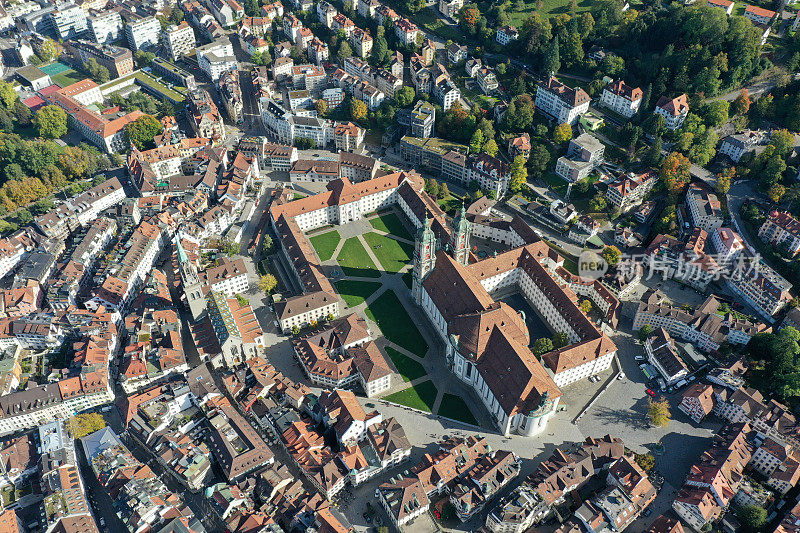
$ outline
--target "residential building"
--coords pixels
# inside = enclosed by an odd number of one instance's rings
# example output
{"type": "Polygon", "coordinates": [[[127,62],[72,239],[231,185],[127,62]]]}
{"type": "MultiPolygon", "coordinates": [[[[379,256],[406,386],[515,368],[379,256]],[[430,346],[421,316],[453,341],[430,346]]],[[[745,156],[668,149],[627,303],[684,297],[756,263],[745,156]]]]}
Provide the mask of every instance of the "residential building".
{"type": "Polygon", "coordinates": [[[106,10],[102,11],[92,11],[87,18],[87,23],[90,37],[93,42],[100,44],[107,44],[116,41],[121,37],[123,29],[123,23],[120,14],[114,10],[106,10]]]}
{"type": "Polygon", "coordinates": [[[78,40],[65,43],[65,49],[73,52],[75,56],[79,58],[82,64],[86,64],[90,58],[95,59],[99,65],[103,66],[108,69],[112,78],[119,78],[127,75],[133,72],[134,66],[133,55],[131,51],[126,48],[114,46],[107,44],[96,44],[85,41],[78,40]]]}
{"type": "Polygon", "coordinates": [[[518,156],[522,156],[527,160],[530,154],[531,148],[531,144],[530,133],[524,132],[518,136],[510,138],[508,144],[508,152],[510,157],[514,158],[518,156]]]}
{"type": "Polygon", "coordinates": [[[435,109],[433,105],[423,100],[419,100],[412,111],[411,120],[411,135],[423,139],[428,138],[432,135],[435,122],[435,109]]]}
{"type": "Polygon", "coordinates": [[[707,187],[696,183],[692,183],[687,191],[686,200],[686,205],[693,225],[710,233],[722,226],[723,218],[721,204],[717,196],[707,187]]]}
{"type": "Polygon", "coordinates": [[[504,46],[518,39],[519,33],[516,27],[512,26],[504,26],[497,30],[496,36],[496,40],[499,44],[504,46]]]}
{"type": "Polygon", "coordinates": [[[671,99],[663,95],[658,101],[655,108],[654,113],[665,117],[665,125],[668,129],[673,130],[680,128],[689,112],[688,98],[686,93],[671,99]]]}
{"type": "Polygon", "coordinates": [[[712,385],[705,383],[694,383],[684,393],[678,408],[693,420],[694,422],[699,424],[704,418],[713,412],[714,406],[714,389],[712,385]]]}
{"type": "Polygon", "coordinates": [[[63,40],[67,40],[79,38],[85,35],[88,31],[87,16],[85,11],[75,4],[62,3],[56,5],[55,9],[49,12],[47,15],[58,39],[63,40]]]}
{"type": "Polygon", "coordinates": [[[487,95],[493,94],[499,88],[499,84],[493,70],[487,67],[479,68],[476,74],[476,80],[482,92],[487,95]]]}
{"type": "Polygon", "coordinates": [[[196,48],[197,58],[200,69],[215,83],[223,73],[229,71],[238,70],[238,64],[233,52],[233,47],[228,36],[224,36],[211,43],[196,48]]]}
{"type": "Polygon", "coordinates": [[[688,369],[678,354],[677,349],[673,340],[667,331],[662,326],[654,331],[652,335],[645,341],[645,351],[648,357],[648,361],[655,367],[664,379],[665,383],[670,386],[679,381],[688,375],[688,369]]]}
{"type": "Polygon", "coordinates": [[[579,87],[575,89],[569,87],[558,81],[555,77],[551,76],[546,82],[540,84],[536,94],[535,107],[554,120],[559,124],[567,124],[574,125],[582,115],[588,111],[590,97],[584,90],[579,87]]]}
{"type": "Polygon", "coordinates": [[[194,31],[190,25],[185,21],[177,25],[171,25],[164,30],[163,37],[165,46],[172,60],[176,61],[189,53],[196,48],[196,40],[194,31]]]}
{"type": "Polygon", "coordinates": [[[161,34],[161,25],[158,19],[154,17],[145,17],[137,20],[128,21],[125,27],[125,32],[128,44],[135,51],[157,45],[161,34]]]}
{"type": "Polygon", "coordinates": [[[439,0],[437,5],[440,12],[446,17],[453,19],[455,19],[455,15],[462,9],[464,4],[463,0],[439,0]]]}
{"type": "Polygon", "coordinates": [[[623,214],[640,205],[646,196],[650,193],[658,180],[658,176],[656,172],[652,171],[647,171],[641,174],[629,173],[608,184],[606,195],[607,200],[623,214]]]}
{"type": "Polygon", "coordinates": [[[748,5],[745,9],[743,16],[751,20],[753,23],[761,25],[770,25],[776,16],[776,12],[774,11],[757,6],[752,5],[748,5]]]}
{"type": "Polygon", "coordinates": [[[757,145],[761,143],[764,137],[763,133],[759,131],[754,131],[748,130],[741,133],[730,135],[724,138],[720,144],[718,153],[729,156],[737,164],[743,156],[750,153],[754,153],[757,145]]]}
{"type": "Polygon", "coordinates": [[[584,133],[576,138],[571,140],[568,148],[567,155],[560,157],[557,161],[555,172],[559,176],[571,182],[578,181],[587,177],[599,164],[603,162],[603,157],[605,146],[595,137],[587,133],[584,133]]]}
{"type": "Polygon", "coordinates": [[[713,7],[722,8],[726,13],[729,17],[732,14],[735,3],[729,0],[707,0],[708,4],[713,7]]]}
{"type": "Polygon", "coordinates": [[[337,150],[341,150],[347,152],[354,152],[359,150],[364,141],[365,131],[350,121],[346,123],[337,123],[334,129],[334,137],[337,150]]]}
{"type": "Polygon", "coordinates": [[[609,83],[603,90],[600,100],[601,104],[626,118],[631,118],[637,113],[641,104],[643,93],[640,88],[628,86],[623,80],[609,83]]]}
{"type": "Polygon", "coordinates": [[[800,222],[787,212],[772,210],[767,215],[758,232],[758,237],[763,241],[771,244],[786,251],[789,255],[794,256],[800,253],[800,222]]]}

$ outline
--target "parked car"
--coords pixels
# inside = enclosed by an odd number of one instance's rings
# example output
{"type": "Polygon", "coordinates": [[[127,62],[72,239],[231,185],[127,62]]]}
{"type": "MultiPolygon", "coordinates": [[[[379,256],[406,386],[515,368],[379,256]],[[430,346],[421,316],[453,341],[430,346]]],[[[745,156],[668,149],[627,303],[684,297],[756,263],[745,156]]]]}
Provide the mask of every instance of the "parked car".
{"type": "Polygon", "coordinates": [[[647,387],[646,392],[649,396],[654,397],[656,396],[656,394],[652,389],[648,388],[647,387]]]}

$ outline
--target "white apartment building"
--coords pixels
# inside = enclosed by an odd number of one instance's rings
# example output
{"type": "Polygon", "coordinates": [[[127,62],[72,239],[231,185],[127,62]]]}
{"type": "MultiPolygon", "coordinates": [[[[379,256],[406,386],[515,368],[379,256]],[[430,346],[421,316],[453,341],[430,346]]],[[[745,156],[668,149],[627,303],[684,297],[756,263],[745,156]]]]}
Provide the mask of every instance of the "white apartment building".
{"type": "Polygon", "coordinates": [[[686,203],[693,225],[711,233],[718,228],[722,226],[723,220],[723,215],[720,202],[717,196],[712,192],[703,186],[696,184],[692,184],[687,191],[686,199],[686,203]]]}
{"type": "Polygon", "coordinates": [[[718,153],[730,157],[732,161],[738,163],[742,156],[748,153],[755,151],[755,147],[763,140],[763,133],[756,131],[746,131],[741,133],[730,135],[724,138],[719,146],[718,153]]]}
{"type": "Polygon", "coordinates": [[[129,45],[134,51],[151,46],[157,46],[161,33],[161,25],[158,19],[154,17],[146,17],[133,21],[129,21],[125,29],[126,37],[129,45]]]}
{"type": "Polygon", "coordinates": [[[554,120],[559,124],[567,124],[574,125],[582,115],[588,111],[590,100],[589,95],[579,87],[574,89],[567,86],[551,76],[546,82],[539,84],[535,101],[536,109],[541,111],[554,120]]]}
{"type": "Polygon", "coordinates": [[[57,35],[60,40],[67,40],[79,38],[85,34],[88,29],[86,12],[78,6],[74,4],[56,4],[56,9],[49,13],[48,16],[57,35]]]}
{"type": "Polygon", "coordinates": [[[655,108],[654,113],[665,117],[665,125],[668,129],[673,130],[678,129],[683,123],[689,112],[688,98],[685,93],[679,96],[671,99],[663,95],[658,101],[655,108]]]}
{"type": "Polygon", "coordinates": [[[103,10],[105,11],[93,12],[87,19],[89,31],[93,41],[100,44],[106,44],[117,40],[122,36],[123,24],[122,19],[118,12],[114,10],[103,10]]]}
{"type": "Polygon", "coordinates": [[[749,19],[756,24],[763,25],[769,25],[775,18],[777,14],[776,12],[771,10],[752,5],[748,5],[745,10],[743,16],[749,19]]]}
{"type": "Polygon", "coordinates": [[[642,101],[643,93],[640,88],[628,86],[623,80],[609,83],[603,90],[601,97],[601,104],[615,112],[627,118],[633,117],[638,111],[642,101]]]}
{"type": "Polygon", "coordinates": [[[165,46],[172,60],[175,61],[188,54],[196,48],[196,41],[194,32],[191,26],[185,20],[177,25],[172,25],[165,29],[163,35],[165,46]]]}
{"type": "Polygon", "coordinates": [[[234,55],[233,47],[228,36],[223,37],[206,45],[196,48],[199,67],[212,81],[216,82],[224,72],[228,72],[238,70],[238,64],[234,55]]]}
{"type": "Polygon", "coordinates": [[[772,317],[787,305],[792,298],[789,292],[793,285],[772,269],[760,256],[756,257],[750,256],[746,257],[744,253],[739,255],[744,258],[738,262],[732,274],[725,279],[728,286],[741,297],[766,319],[772,323],[772,317]]]}

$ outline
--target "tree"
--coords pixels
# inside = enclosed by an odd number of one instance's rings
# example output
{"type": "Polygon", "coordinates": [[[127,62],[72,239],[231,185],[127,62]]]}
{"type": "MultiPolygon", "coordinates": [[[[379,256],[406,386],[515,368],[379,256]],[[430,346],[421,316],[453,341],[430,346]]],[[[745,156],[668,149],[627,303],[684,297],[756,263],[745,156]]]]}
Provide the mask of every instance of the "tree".
{"type": "Polygon", "coordinates": [[[260,277],[259,280],[258,286],[261,291],[268,294],[277,286],[277,280],[273,274],[267,274],[260,277]]]}
{"type": "Polygon", "coordinates": [[[775,183],[769,188],[767,192],[767,196],[775,203],[779,203],[786,191],[786,188],[782,185],[775,183]]]}
{"type": "Polygon", "coordinates": [[[752,101],[749,91],[746,89],[742,89],[740,93],[734,101],[732,108],[735,115],[746,115],[749,111],[752,101]]]}
{"type": "Polygon", "coordinates": [[[382,66],[389,60],[390,55],[386,38],[382,35],[378,35],[375,39],[371,54],[371,59],[375,65],[382,66]]]}
{"type": "Polygon", "coordinates": [[[440,195],[440,189],[438,181],[434,179],[428,179],[425,184],[425,190],[431,197],[436,198],[440,195]]]}
{"type": "Polygon", "coordinates": [[[564,332],[559,331],[553,334],[552,339],[554,349],[559,349],[569,344],[569,340],[568,335],[564,332]]]}
{"type": "Polygon", "coordinates": [[[581,300],[580,307],[584,314],[589,314],[592,309],[592,302],[587,299],[581,300]]]}
{"type": "Polygon", "coordinates": [[[661,159],[661,154],[663,143],[661,137],[656,137],[651,144],[646,154],[645,159],[645,163],[649,166],[653,167],[657,166],[661,159]]]}
{"type": "Polygon", "coordinates": [[[622,254],[618,247],[612,245],[606,246],[601,254],[604,260],[611,266],[616,265],[620,261],[622,254]]]}
{"type": "Polygon", "coordinates": [[[292,335],[295,336],[299,335],[301,331],[299,327],[300,326],[294,325],[291,330],[292,335]]]}
{"type": "Polygon", "coordinates": [[[648,417],[652,425],[659,427],[667,427],[671,418],[671,413],[669,403],[663,396],[658,400],[650,399],[648,403],[648,417]]]}
{"type": "Polygon", "coordinates": [[[398,106],[402,108],[409,107],[413,103],[416,96],[415,91],[413,87],[404,86],[399,89],[395,94],[395,99],[398,106]]]}
{"type": "Polygon", "coordinates": [[[494,158],[497,154],[499,149],[497,144],[494,139],[490,139],[484,144],[483,151],[494,158]]]}
{"type": "Polygon", "coordinates": [[[63,137],[67,132],[67,117],[66,113],[61,107],[53,105],[48,105],[38,110],[33,121],[37,129],[37,133],[42,137],[48,139],[53,139],[63,137]]]}
{"type": "Polygon", "coordinates": [[[81,146],[68,146],[63,148],[58,158],[60,167],[66,177],[72,180],[85,177],[90,175],[97,171],[99,164],[99,154],[98,152],[85,148],[86,144],[81,146]]]}
{"type": "Polygon", "coordinates": [[[736,171],[735,167],[728,167],[721,172],[718,176],[715,188],[717,193],[724,196],[729,192],[732,180],[735,177],[736,171]]]}
{"type": "Polygon", "coordinates": [[[677,194],[683,191],[690,181],[690,171],[691,164],[686,156],[677,152],[671,152],[663,161],[659,173],[659,177],[670,193],[677,194]]]}
{"type": "Polygon", "coordinates": [[[37,54],[43,63],[48,63],[58,58],[63,52],[63,46],[57,42],[50,38],[46,38],[41,44],[37,54]]]}
{"type": "Polygon", "coordinates": [[[352,99],[350,106],[350,111],[351,119],[358,122],[365,119],[367,115],[367,108],[366,104],[362,101],[357,99],[352,99]]]}
{"type": "Polygon", "coordinates": [[[328,111],[328,107],[327,103],[324,99],[320,98],[315,104],[316,110],[319,115],[324,117],[327,113],[328,111]]]}
{"type": "Polygon", "coordinates": [[[12,84],[8,82],[4,81],[0,81],[0,104],[7,110],[11,110],[18,98],[18,96],[12,84]]]}
{"type": "Polygon", "coordinates": [[[134,55],[137,65],[142,68],[149,66],[155,58],[155,54],[151,52],[146,52],[142,50],[137,50],[134,55]]]}
{"type": "Polygon", "coordinates": [[[556,126],[553,134],[553,138],[554,142],[559,143],[564,143],[572,139],[573,133],[572,126],[567,123],[556,126]]]}
{"type": "Polygon", "coordinates": [[[340,46],[337,52],[337,58],[340,63],[344,63],[344,60],[352,56],[352,50],[349,44],[345,41],[343,41],[340,46]]]}
{"type": "Polygon", "coordinates": [[[529,171],[533,176],[538,177],[542,175],[547,168],[550,162],[550,153],[545,146],[536,144],[538,145],[533,146],[528,160],[528,165],[529,171]]]}
{"type": "Polygon", "coordinates": [[[775,146],[775,154],[781,157],[785,157],[789,152],[794,144],[794,135],[786,129],[773,131],[770,136],[770,145],[775,146]]]}
{"type": "Polygon", "coordinates": [[[552,340],[548,338],[543,337],[536,340],[532,346],[532,350],[534,354],[540,356],[544,354],[553,350],[554,348],[552,340]]]}
{"type": "Polygon", "coordinates": [[[639,340],[643,342],[649,337],[652,332],[652,327],[648,324],[646,324],[640,328],[638,332],[638,336],[639,340]]]}
{"type": "Polygon", "coordinates": [[[67,429],[73,439],[79,439],[98,431],[106,427],[106,423],[102,415],[98,413],[82,413],[74,416],[67,420],[67,429]]]}
{"type": "Polygon", "coordinates": [[[163,131],[163,125],[153,115],[145,114],[125,126],[124,132],[127,141],[134,145],[137,149],[142,150],[153,144],[153,139],[163,131]]]}
{"type": "Polygon", "coordinates": [[[655,466],[655,459],[649,452],[644,454],[635,454],[634,457],[635,462],[646,472],[650,472],[655,466]]]}
{"type": "Polygon", "coordinates": [[[482,131],[479,129],[474,132],[469,144],[469,152],[474,154],[480,152],[483,146],[484,142],[484,136],[482,131]]]}
{"type": "Polygon", "coordinates": [[[524,156],[518,154],[515,158],[511,166],[509,187],[512,193],[519,193],[526,185],[528,172],[526,166],[526,162],[524,156]]]}
{"type": "Polygon", "coordinates": [[[705,120],[707,125],[714,127],[718,127],[728,122],[729,116],[730,103],[725,100],[715,100],[706,105],[705,114],[705,120]]]}
{"type": "Polygon", "coordinates": [[[559,71],[561,67],[559,53],[559,39],[557,35],[552,40],[544,57],[542,64],[542,71],[546,76],[553,75],[559,71]]]}
{"type": "Polygon", "coordinates": [[[261,244],[262,252],[267,253],[271,252],[274,244],[271,236],[266,234],[262,238],[261,244]]]}
{"type": "Polygon", "coordinates": [[[754,533],[760,531],[762,527],[766,524],[767,518],[767,511],[759,505],[752,504],[740,507],[736,512],[736,516],[745,531],[749,533],[754,533]]]}
{"type": "Polygon", "coordinates": [[[440,187],[439,191],[438,198],[443,199],[449,198],[451,194],[448,187],[447,183],[443,182],[440,187]]]}

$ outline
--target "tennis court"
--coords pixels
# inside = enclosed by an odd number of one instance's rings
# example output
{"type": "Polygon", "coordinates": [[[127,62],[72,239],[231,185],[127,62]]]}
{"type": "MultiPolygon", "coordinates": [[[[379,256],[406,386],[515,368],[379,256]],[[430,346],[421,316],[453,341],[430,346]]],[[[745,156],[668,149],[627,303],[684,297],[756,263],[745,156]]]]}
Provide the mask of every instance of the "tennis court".
{"type": "Polygon", "coordinates": [[[39,67],[42,71],[51,76],[56,75],[68,70],[72,70],[70,66],[60,62],[53,62],[53,63],[39,67]]]}

